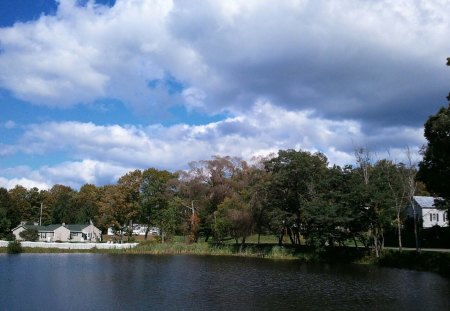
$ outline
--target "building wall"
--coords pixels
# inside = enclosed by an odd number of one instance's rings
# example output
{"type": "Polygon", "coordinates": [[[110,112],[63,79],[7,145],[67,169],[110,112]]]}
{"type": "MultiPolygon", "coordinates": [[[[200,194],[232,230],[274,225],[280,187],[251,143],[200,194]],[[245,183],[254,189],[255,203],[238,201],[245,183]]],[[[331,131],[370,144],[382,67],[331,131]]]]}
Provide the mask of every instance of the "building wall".
{"type": "Polygon", "coordinates": [[[66,242],[64,241],[69,241],[70,235],[70,231],[66,227],[62,226],[54,230],[54,234],[53,241],[61,241],[66,242]]]}
{"type": "Polygon", "coordinates": [[[441,227],[448,227],[448,222],[446,218],[448,214],[447,215],[447,211],[435,209],[426,208],[422,210],[423,228],[430,228],[437,225],[441,227]]]}
{"type": "Polygon", "coordinates": [[[50,242],[54,241],[54,232],[39,232],[39,241],[44,242],[50,242]]]}
{"type": "Polygon", "coordinates": [[[101,241],[101,230],[94,226],[94,225],[90,225],[86,227],[81,231],[86,235],[86,240],[89,241],[101,241]]]}

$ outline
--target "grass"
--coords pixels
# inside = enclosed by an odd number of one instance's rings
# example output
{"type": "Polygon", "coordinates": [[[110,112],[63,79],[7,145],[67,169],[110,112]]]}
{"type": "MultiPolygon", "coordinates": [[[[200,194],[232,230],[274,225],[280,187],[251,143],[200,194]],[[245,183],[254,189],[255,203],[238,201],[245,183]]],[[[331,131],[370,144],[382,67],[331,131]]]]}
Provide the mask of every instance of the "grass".
{"type": "MultiPolygon", "coordinates": [[[[450,278],[450,253],[404,251],[400,252],[396,250],[385,250],[381,258],[375,258],[367,249],[351,247],[336,247],[323,249],[318,251],[311,247],[286,244],[278,247],[276,237],[261,236],[261,244],[256,244],[257,236],[253,236],[247,239],[248,243],[241,249],[240,245],[235,244],[233,239],[220,244],[204,242],[187,244],[184,237],[173,237],[171,242],[161,244],[154,239],[143,241],[133,249],[85,249],[81,250],[71,249],[37,248],[22,247],[22,253],[89,253],[112,254],[140,254],[163,255],[199,255],[222,256],[234,256],[288,260],[299,260],[307,262],[348,263],[353,263],[375,265],[424,271],[436,272],[450,278]]],[[[7,253],[7,247],[0,247],[0,253],[7,253]]]]}

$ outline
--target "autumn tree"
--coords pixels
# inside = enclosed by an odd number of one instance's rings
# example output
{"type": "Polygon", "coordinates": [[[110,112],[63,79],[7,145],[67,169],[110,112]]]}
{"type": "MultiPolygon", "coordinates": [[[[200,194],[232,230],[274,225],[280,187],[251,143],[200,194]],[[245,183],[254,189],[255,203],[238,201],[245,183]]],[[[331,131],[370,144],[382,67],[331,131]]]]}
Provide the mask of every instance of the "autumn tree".
{"type": "Polygon", "coordinates": [[[200,215],[205,216],[204,210],[208,204],[208,199],[209,185],[207,182],[207,177],[197,171],[197,168],[194,163],[190,163],[190,169],[186,171],[182,171],[178,172],[177,184],[179,205],[183,208],[184,220],[183,231],[187,233],[189,242],[197,242],[200,236],[201,224],[201,220],[200,215]]]}
{"type": "Polygon", "coordinates": [[[12,208],[16,211],[17,215],[17,219],[15,219],[16,225],[21,221],[37,221],[38,219],[34,213],[28,200],[28,191],[24,186],[17,185],[8,191],[11,200],[12,208]]]}
{"type": "MultiPolygon", "coordinates": [[[[107,185],[100,188],[101,194],[99,204],[99,213],[96,220],[99,226],[103,231],[110,227],[113,231],[120,236],[120,241],[123,241],[124,234],[129,228],[129,224],[133,222],[138,216],[140,211],[134,201],[130,201],[130,197],[129,188],[123,184],[119,184],[115,185],[107,185]]],[[[127,236],[130,240],[130,235],[127,236]]]]}

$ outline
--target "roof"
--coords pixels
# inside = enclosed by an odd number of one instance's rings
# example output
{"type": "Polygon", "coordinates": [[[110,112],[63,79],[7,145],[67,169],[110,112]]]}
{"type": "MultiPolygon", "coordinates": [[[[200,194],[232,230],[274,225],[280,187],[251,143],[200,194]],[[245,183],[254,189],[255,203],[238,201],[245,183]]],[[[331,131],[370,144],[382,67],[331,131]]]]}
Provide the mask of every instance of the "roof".
{"type": "Polygon", "coordinates": [[[62,226],[61,224],[53,224],[45,226],[31,225],[23,225],[24,228],[29,229],[35,229],[39,231],[40,232],[52,232],[62,226]]]}
{"type": "Polygon", "coordinates": [[[434,197],[426,196],[414,196],[413,198],[417,205],[422,208],[435,208],[435,199],[434,197]]]}
{"type": "Polygon", "coordinates": [[[88,224],[69,224],[65,226],[72,232],[80,232],[85,228],[89,226],[88,224]]]}
{"type": "MultiPolygon", "coordinates": [[[[13,229],[14,230],[15,230],[20,227],[24,227],[26,229],[35,229],[39,231],[40,232],[52,232],[62,226],[62,224],[51,224],[46,226],[30,225],[21,225],[13,229]]],[[[68,229],[69,231],[74,232],[80,232],[85,228],[89,226],[88,224],[68,224],[63,226],[68,229]]]]}

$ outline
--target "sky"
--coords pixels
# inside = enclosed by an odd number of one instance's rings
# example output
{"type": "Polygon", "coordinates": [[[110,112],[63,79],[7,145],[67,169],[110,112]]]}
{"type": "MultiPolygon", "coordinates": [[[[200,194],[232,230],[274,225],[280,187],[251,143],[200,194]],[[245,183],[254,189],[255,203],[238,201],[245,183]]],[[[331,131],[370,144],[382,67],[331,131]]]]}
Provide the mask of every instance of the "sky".
{"type": "Polygon", "coordinates": [[[213,156],[236,156],[250,161],[253,157],[274,154],[279,150],[292,149],[325,153],[331,166],[355,163],[354,148],[367,148],[374,159],[388,158],[397,162],[404,161],[407,147],[413,151],[415,161],[420,159],[419,150],[426,142],[423,136],[423,126],[427,118],[447,103],[450,71],[445,64],[450,52],[450,0],[225,0],[0,0],[0,187],[12,188],[16,185],[46,189],[58,183],[77,188],[86,183],[102,185],[116,182],[119,177],[132,170],[152,167],[174,171],[187,168],[190,161],[209,160],[213,156]]]}

